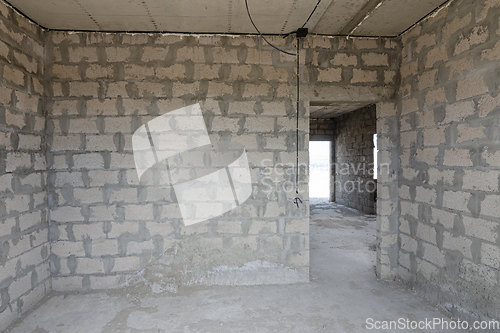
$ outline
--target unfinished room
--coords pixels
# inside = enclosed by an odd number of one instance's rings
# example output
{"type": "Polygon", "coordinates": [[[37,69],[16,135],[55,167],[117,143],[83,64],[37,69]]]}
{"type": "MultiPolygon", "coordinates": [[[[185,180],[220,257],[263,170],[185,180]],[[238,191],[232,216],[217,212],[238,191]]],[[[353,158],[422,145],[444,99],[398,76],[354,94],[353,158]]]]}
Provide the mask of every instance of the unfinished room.
{"type": "Polygon", "coordinates": [[[205,332],[500,332],[500,0],[65,0],[0,0],[0,331],[8,333],[205,332]]]}

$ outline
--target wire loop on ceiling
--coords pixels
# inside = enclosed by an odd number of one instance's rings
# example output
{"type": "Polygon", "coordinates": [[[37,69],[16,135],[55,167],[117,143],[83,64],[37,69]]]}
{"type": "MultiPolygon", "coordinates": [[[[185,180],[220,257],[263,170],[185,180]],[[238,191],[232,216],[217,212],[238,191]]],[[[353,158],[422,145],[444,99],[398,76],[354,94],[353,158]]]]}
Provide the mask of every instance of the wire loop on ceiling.
{"type": "Polygon", "coordinates": [[[248,1],[246,0],[245,1],[245,3],[248,16],[253,26],[259,34],[264,40],[269,45],[275,49],[285,54],[289,55],[296,56],[296,54],[285,51],[275,46],[268,41],[263,35],[257,27],[254,22],[251,16],[248,5],[248,1]]]}

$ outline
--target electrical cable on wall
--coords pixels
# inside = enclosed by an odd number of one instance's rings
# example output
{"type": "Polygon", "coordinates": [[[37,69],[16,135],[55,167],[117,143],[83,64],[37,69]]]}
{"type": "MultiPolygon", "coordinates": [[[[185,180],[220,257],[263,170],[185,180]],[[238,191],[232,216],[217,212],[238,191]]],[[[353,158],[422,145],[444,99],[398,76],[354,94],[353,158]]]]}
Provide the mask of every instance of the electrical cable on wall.
{"type": "Polygon", "coordinates": [[[295,31],[284,36],[285,37],[293,33],[297,34],[296,35],[296,39],[297,43],[296,48],[296,53],[291,53],[283,50],[275,46],[268,41],[263,35],[257,27],[254,22],[251,16],[248,5],[248,0],[245,0],[245,3],[248,16],[253,26],[266,43],[275,49],[285,54],[289,55],[296,56],[296,83],[297,87],[296,106],[296,161],[295,184],[296,196],[292,202],[297,205],[297,209],[302,201],[298,195],[299,193],[299,121],[300,99],[300,59],[299,55],[300,47],[300,42],[299,38],[305,37],[308,33],[308,29],[304,27],[308,22],[322,0],[318,0],[318,1],[315,7],[301,28],[300,28],[295,31]]]}
{"type": "Polygon", "coordinates": [[[299,35],[297,32],[297,40],[296,38],[297,46],[297,52],[296,59],[297,71],[296,75],[297,85],[297,94],[296,103],[297,101],[296,110],[297,114],[296,115],[296,174],[295,172],[296,177],[295,181],[296,193],[296,197],[293,201],[297,206],[298,209],[299,205],[299,200],[302,204],[302,200],[298,197],[299,189],[299,115],[300,93],[300,71],[299,73],[300,68],[299,53],[300,49],[299,44],[299,35]]]}

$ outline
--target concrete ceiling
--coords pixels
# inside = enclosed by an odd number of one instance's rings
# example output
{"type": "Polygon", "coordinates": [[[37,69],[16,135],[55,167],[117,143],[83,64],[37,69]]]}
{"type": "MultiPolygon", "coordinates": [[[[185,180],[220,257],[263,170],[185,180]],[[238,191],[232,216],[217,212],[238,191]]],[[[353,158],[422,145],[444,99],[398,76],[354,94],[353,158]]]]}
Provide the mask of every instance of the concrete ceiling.
{"type": "Polygon", "coordinates": [[[368,105],[374,104],[370,102],[334,102],[336,103],[331,103],[327,105],[316,105],[313,103],[311,103],[310,108],[310,118],[333,118],[359,109],[368,105]]]}
{"type": "MultiPolygon", "coordinates": [[[[252,34],[256,32],[248,18],[244,0],[7,0],[12,6],[43,27],[58,30],[123,31],[151,31],[196,33],[235,33],[252,34]]],[[[442,0],[319,0],[285,0],[248,0],[249,9],[256,25],[265,34],[284,34],[294,31],[305,23],[317,4],[316,9],[305,26],[313,33],[326,35],[379,36],[397,36],[446,1],[442,0]]]]}

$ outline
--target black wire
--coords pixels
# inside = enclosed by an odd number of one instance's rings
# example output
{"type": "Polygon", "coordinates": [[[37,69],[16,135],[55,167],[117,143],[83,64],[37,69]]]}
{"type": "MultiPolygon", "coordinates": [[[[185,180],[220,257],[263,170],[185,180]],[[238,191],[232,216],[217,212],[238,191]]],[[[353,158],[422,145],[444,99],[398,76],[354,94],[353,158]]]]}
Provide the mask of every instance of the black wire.
{"type": "Polygon", "coordinates": [[[306,27],[305,26],[308,22],[312,16],[322,0],[318,0],[318,1],[315,7],[309,16],[306,21],[303,25],[302,28],[306,27]]]}
{"type": "Polygon", "coordinates": [[[300,193],[299,192],[299,137],[299,115],[300,93],[300,69],[299,64],[300,66],[299,57],[299,38],[296,39],[297,43],[297,53],[296,57],[297,69],[297,74],[296,78],[297,84],[297,102],[296,131],[296,194],[300,193]]]}
{"type": "Polygon", "coordinates": [[[298,54],[291,53],[280,49],[269,42],[263,35],[259,30],[255,24],[252,18],[248,7],[248,3],[247,0],[245,0],[245,3],[248,16],[253,26],[259,34],[267,43],[268,44],[275,49],[281,52],[290,55],[295,56],[298,54]]]}
{"type": "Polygon", "coordinates": [[[297,36],[296,42],[297,40],[297,53],[296,57],[297,69],[296,77],[297,81],[297,105],[296,110],[297,108],[296,121],[296,180],[296,193],[297,195],[293,201],[293,202],[299,209],[299,203],[302,204],[302,201],[298,195],[299,193],[299,117],[300,95],[300,63],[299,58],[300,48],[299,44],[300,40],[297,36]]]}
{"type": "MultiPolygon", "coordinates": [[[[296,120],[296,184],[296,194],[299,194],[299,121],[300,99],[300,60],[299,58],[300,46],[299,44],[300,40],[298,36],[298,30],[296,40],[297,44],[296,46],[297,50],[296,54],[291,53],[280,49],[269,42],[263,35],[257,27],[254,22],[251,16],[248,5],[248,1],[245,0],[245,3],[248,16],[253,26],[259,34],[270,46],[279,51],[286,54],[296,56],[296,61],[297,71],[296,76],[297,92],[296,107],[297,111],[296,120]]],[[[318,0],[317,4],[302,27],[303,28],[307,24],[309,20],[312,16],[317,8],[321,0],[318,0]]],[[[302,200],[298,197],[294,198],[294,202],[299,208],[299,202],[302,203],[302,200]]],[[[288,33],[285,37],[289,35],[288,33]]]]}

